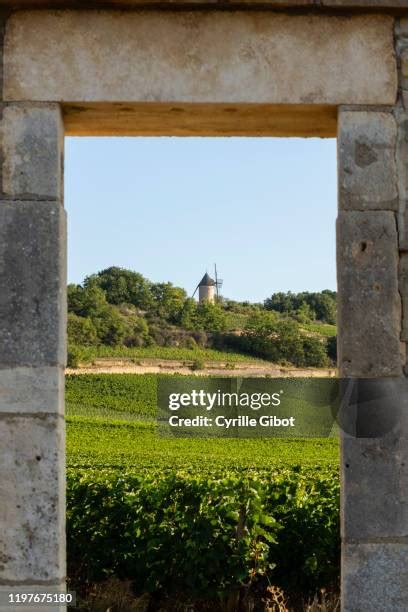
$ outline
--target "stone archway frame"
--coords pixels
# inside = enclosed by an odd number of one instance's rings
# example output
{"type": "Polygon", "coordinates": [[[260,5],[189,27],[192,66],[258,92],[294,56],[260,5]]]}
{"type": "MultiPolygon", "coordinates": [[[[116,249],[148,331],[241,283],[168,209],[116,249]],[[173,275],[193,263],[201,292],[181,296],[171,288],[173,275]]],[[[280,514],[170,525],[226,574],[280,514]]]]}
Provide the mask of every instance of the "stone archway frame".
{"type": "MultiPolygon", "coordinates": [[[[66,321],[66,231],[63,204],[63,135],[178,135],[307,136],[338,137],[339,206],[337,240],[339,306],[339,368],[343,376],[376,378],[395,388],[406,408],[405,374],[408,309],[408,238],[406,205],[408,201],[408,116],[405,110],[408,87],[408,19],[403,19],[405,0],[329,0],[325,2],[268,0],[267,6],[317,7],[313,13],[247,10],[139,11],[48,9],[65,3],[37,2],[41,10],[11,10],[25,2],[7,2],[2,23],[2,94],[0,128],[1,177],[0,220],[0,517],[0,585],[7,587],[38,586],[51,589],[65,582],[64,378],[66,321]],[[341,13],[340,7],[358,7],[356,12],[341,13]]],[[[408,424],[404,418],[397,432],[381,440],[358,440],[344,435],[342,446],[342,607],[348,611],[375,609],[400,611],[408,609],[408,424]]]]}

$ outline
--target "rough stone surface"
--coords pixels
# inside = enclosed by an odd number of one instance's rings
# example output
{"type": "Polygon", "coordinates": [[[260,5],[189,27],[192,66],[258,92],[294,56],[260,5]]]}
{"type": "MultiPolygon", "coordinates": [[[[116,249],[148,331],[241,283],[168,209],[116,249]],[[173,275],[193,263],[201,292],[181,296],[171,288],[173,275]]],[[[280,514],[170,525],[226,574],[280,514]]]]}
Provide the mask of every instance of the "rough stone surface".
{"type": "Polygon", "coordinates": [[[349,17],[314,15],[291,15],[254,11],[194,12],[36,11],[13,12],[7,24],[4,63],[4,100],[36,100],[72,102],[147,102],[313,104],[394,104],[397,92],[397,77],[393,43],[393,17],[373,15],[349,17]]]}
{"type": "Polygon", "coordinates": [[[383,543],[347,544],[343,546],[342,563],[342,611],[347,612],[365,612],[377,610],[383,612],[406,612],[408,597],[408,543],[383,543]]]}
{"type": "Polygon", "coordinates": [[[399,376],[402,372],[400,349],[401,304],[398,289],[398,248],[395,215],[391,212],[371,211],[367,212],[340,212],[337,222],[337,266],[338,288],[338,323],[340,331],[338,343],[338,353],[340,376],[366,377],[399,376]]]}
{"type": "Polygon", "coordinates": [[[66,355],[65,337],[66,329],[65,297],[66,293],[66,221],[64,208],[58,202],[20,202],[0,201],[0,277],[2,289],[0,295],[0,369],[15,366],[65,365],[66,355]]]}
{"type": "Polygon", "coordinates": [[[23,417],[16,416],[5,418],[0,416],[0,498],[4,501],[0,506],[0,583],[11,583],[18,581],[26,581],[32,584],[61,581],[65,575],[65,501],[64,456],[65,448],[63,419],[57,416],[49,416],[45,418],[23,417]]]}
{"type": "Polygon", "coordinates": [[[408,487],[408,464],[407,457],[408,435],[408,381],[404,376],[397,379],[366,379],[358,382],[358,393],[346,408],[354,427],[343,427],[342,442],[342,458],[341,462],[343,491],[341,502],[342,514],[342,537],[348,540],[370,540],[370,539],[408,537],[408,500],[406,494],[408,487]]]}
{"type": "Polygon", "coordinates": [[[402,304],[402,324],[401,337],[403,341],[408,341],[408,253],[401,253],[399,265],[399,285],[402,304]]]}
{"type": "Polygon", "coordinates": [[[42,199],[47,200],[62,200],[63,194],[62,176],[63,172],[63,143],[64,133],[61,112],[58,105],[48,105],[40,106],[11,104],[2,106],[2,115],[0,123],[0,155],[1,165],[2,199],[6,198],[30,200],[42,199]]]}
{"type": "Polygon", "coordinates": [[[338,137],[339,183],[339,205],[342,210],[398,210],[397,171],[396,167],[395,154],[397,134],[396,122],[392,113],[376,112],[344,111],[339,114],[338,137]]]}
{"type": "Polygon", "coordinates": [[[408,49],[404,49],[401,55],[401,73],[403,77],[404,78],[408,79],[408,49]]]}
{"type": "Polygon", "coordinates": [[[0,413],[64,413],[64,372],[63,367],[53,367],[19,367],[8,369],[0,369],[0,413]]]}
{"type": "Polygon", "coordinates": [[[398,178],[397,182],[399,197],[398,222],[399,242],[400,250],[408,250],[408,113],[400,110],[395,113],[398,128],[397,139],[396,159],[397,167],[397,174],[398,178]]]}

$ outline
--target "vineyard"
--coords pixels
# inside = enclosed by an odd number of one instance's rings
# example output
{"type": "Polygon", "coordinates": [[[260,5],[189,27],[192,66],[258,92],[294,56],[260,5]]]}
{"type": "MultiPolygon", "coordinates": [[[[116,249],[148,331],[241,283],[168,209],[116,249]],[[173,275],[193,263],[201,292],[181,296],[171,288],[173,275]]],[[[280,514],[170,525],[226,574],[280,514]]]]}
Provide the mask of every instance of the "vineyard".
{"type": "Polygon", "coordinates": [[[145,359],[150,359],[177,360],[189,362],[197,360],[220,362],[226,362],[231,364],[247,362],[260,363],[270,363],[257,358],[237,352],[198,347],[191,348],[181,347],[166,347],[160,346],[138,347],[112,346],[100,345],[98,346],[77,347],[79,360],[82,363],[92,363],[93,359],[103,358],[132,359],[138,361],[145,359]]]}
{"type": "Polygon", "coordinates": [[[309,599],[323,586],[336,591],[339,571],[339,491],[338,472],[339,452],[337,439],[167,439],[158,437],[156,427],[157,375],[112,375],[69,375],[66,382],[68,483],[67,494],[68,555],[70,581],[82,594],[91,586],[112,577],[131,582],[135,596],[148,595],[151,609],[174,609],[161,606],[165,597],[188,601],[211,600],[213,609],[223,610],[235,598],[233,608],[238,610],[243,597],[266,597],[271,584],[278,585],[290,596],[292,609],[303,609],[298,602],[309,599]]]}

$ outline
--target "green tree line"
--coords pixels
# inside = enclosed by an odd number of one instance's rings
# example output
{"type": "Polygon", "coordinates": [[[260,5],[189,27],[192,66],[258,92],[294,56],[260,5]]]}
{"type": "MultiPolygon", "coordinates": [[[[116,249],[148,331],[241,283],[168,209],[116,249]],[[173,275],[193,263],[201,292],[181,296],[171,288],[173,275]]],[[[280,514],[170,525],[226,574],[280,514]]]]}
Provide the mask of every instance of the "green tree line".
{"type": "Polygon", "coordinates": [[[314,321],[329,323],[335,322],[336,306],[336,294],[328,290],[320,293],[275,293],[262,304],[221,299],[213,304],[208,302],[198,303],[186,294],[185,290],[170,283],[152,283],[140,273],[116,267],[111,267],[86,277],[82,285],[68,284],[68,325],[69,357],[73,363],[78,347],[105,345],[111,346],[141,347],[150,345],[187,347],[204,346],[239,351],[276,362],[304,366],[323,367],[335,360],[335,338],[323,339],[302,328],[304,324],[314,321]]]}

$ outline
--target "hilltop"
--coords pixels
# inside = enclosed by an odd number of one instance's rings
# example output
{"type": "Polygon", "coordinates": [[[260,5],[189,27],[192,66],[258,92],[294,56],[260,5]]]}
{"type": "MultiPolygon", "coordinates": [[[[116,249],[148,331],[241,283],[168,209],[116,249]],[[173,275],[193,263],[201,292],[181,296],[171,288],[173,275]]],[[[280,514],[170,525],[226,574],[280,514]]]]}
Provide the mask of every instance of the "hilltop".
{"type": "Polygon", "coordinates": [[[262,303],[240,302],[222,297],[215,303],[198,303],[186,294],[185,290],[170,283],[153,283],[137,272],[116,267],[111,267],[85,278],[81,285],[68,285],[68,319],[69,365],[74,366],[81,362],[101,357],[137,357],[142,353],[144,357],[192,360],[199,369],[205,359],[218,361],[227,357],[230,363],[242,359],[261,359],[284,366],[325,368],[334,366],[336,358],[336,293],[331,291],[294,293],[274,293],[262,303]]]}

